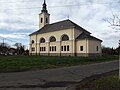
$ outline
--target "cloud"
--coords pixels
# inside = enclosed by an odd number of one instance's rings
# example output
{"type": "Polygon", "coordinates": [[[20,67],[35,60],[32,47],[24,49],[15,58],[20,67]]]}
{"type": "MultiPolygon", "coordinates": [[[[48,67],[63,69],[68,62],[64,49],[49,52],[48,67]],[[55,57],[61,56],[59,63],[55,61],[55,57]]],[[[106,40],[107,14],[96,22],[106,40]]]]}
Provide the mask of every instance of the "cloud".
{"type": "MultiPolygon", "coordinates": [[[[100,0],[102,1],[96,0],[53,0],[47,0],[48,11],[51,15],[51,23],[58,21],[65,20],[63,19],[68,19],[68,15],[70,19],[92,33],[92,35],[93,35],[103,40],[103,45],[111,47],[117,47],[118,45],[118,41],[120,38],[120,32],[117,32],[117,33],[110,27],[109,23],[104,20],[109,18],[112,17],[112,12],[118,14],[119,16],[120,12],[119,13],[120,8],[119,3],[120,1],[118,0],[113,1],[109,0],[100,0]],[[73,5],[75,6],[70,6],[73,5]]],[[[1,0],[0,7],[0,35],[1,35],[7,38],[14,38],[18,39],[19,38],[24,43],[23,37],[21,33],[31,33],[34,31],[38,30],[38,24],[39,20],[38,19],[38,15],[41,11],[41,7],[43,2],[43,0],[19,0],[1,0]],[[17,35],[13,35],[16,33],[18,33],[17,35]],[[2,2],[6,2],[7,3],[2,3],[2,2]],[[14,3],[9,3],[12,2],[14,3]]],[[[28,37],[24,36],[25,37],[29,39],[28,37]]]]}
{"type": "Polygon", "coordinates": [[[26,39],[24,38],[30,34],[31,33],[12,33],[10,34],[0,34],[0,37],[5,38],[18,39],[26,39]]]}

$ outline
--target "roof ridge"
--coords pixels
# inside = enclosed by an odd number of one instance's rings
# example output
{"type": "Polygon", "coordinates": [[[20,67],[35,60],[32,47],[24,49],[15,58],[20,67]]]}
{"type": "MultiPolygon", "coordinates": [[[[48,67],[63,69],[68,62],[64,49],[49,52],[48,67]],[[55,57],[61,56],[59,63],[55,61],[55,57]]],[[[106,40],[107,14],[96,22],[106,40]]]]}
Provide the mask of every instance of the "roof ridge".
{"type": "Polygon", "coordinates": [[[83,32],[84,33],[82,33],[75,39],[83,39],[87,38],[90,39],[94,39],[98,40],[102,42],[102,40],[89,34],[87,34],[83,32]]]}
{"type": "Polygon", "coordinates": [[[58,23],[64,22],[69,20],[70,21],[69,19],[65,19],[65,20],[58,21],[50,24],[50,25],[58,23]]]}

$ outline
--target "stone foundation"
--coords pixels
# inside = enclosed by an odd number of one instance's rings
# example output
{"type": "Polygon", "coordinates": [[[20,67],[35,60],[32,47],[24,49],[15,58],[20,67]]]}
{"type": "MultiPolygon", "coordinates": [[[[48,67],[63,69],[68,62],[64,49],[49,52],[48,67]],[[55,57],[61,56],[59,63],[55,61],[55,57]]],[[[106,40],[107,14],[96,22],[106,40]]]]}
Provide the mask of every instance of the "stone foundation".
{"type": "Polygon", "coordinates": [[[77,56],[88,57],[101,56],[101,54],[99,53],[60,53],[62,54],[58,53],[36,53],[38,54],[34,53],[29,54],[31,55],[35,55],[48,56],[77,56]]]}
{"type": "Polygon", "coordinates": [[[92,57],[97,56],[101,56],[101,54],[99,53],[78,53],[75,55],[85,57],[92,57]]]}

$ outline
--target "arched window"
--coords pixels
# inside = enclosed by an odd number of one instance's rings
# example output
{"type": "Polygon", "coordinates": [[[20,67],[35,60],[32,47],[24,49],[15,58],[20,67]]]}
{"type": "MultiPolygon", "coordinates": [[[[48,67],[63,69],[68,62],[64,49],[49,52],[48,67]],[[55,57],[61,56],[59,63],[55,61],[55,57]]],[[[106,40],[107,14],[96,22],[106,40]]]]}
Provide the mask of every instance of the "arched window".
{"type": "Polygon", "coordinates": [[[61,41],[65,41],[69,40],[69,39],[68,35],[63,35],[61,39],[61,41]]]}
{"type": "Polygon", "coordinates": [[[46,23],[48,23],[48,18],[46,18],[46,23]]]}
{"type": "Polygon", "coordinates": [[[56,40],[57,39],[53,36],[51,37],[50,38],[50,42],[55,42],[56,40]]]}
{"type": "Polygon", "coordinates": [[[43,22],[43,18],[41,18],[41,24],[43,22]]]}
{"type": "Polygon", "coordinates": [[[33,39],[31,42],[33,45],[35,43],[33,39]]]}
{"type": "Polygon", "coordinates": [[[40,41],[40,43],[45,43],[45,39],[43,38],[41,38],[40,41]]]}

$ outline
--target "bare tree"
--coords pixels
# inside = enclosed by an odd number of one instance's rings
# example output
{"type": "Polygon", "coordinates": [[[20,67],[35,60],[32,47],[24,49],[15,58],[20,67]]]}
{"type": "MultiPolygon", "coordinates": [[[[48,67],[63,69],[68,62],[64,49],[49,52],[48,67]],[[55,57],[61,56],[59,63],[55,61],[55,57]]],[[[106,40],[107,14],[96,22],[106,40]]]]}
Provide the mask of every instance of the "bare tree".
{"type": "Polygon", "coordinates": [[[7,54],[10,48],[10,45],[6,43],[0,43],[0,54],[7,54]]]}
{"type": "Polygon", "coordinates": [[[17,54],[22,55],[20,54],[24,54],[25,48],[25,46],[20,43],[15,43],[14,46],[15,46],[17,50],[17,54]]]}
{"type": "Polygon", "coordinates": [[[112,17],[108,19],[105,19],[105,21],[107,21],[110,25],[111,28],[115,30],[120,30],[120,16],[117,14],[112,13],[112,17]]]}
{"type": "MultiPolygon", "coordinates": [[[[113,14],[112,12],[112,17],[106,20],[110,25],[111,28],[115,30],[120,31],[120,16],[117,14],[113,14]]],[[[118,41],[119,47],[118,45],[119,55],[119,77],[118,77],[120,81],[120,40],[118,41]]]]}

